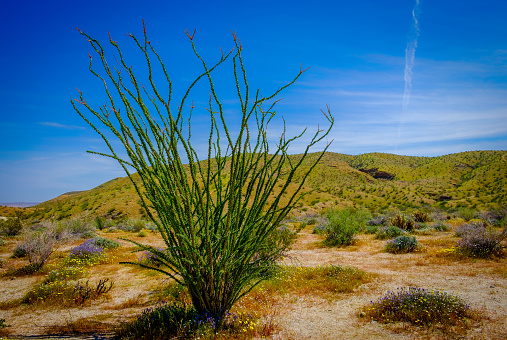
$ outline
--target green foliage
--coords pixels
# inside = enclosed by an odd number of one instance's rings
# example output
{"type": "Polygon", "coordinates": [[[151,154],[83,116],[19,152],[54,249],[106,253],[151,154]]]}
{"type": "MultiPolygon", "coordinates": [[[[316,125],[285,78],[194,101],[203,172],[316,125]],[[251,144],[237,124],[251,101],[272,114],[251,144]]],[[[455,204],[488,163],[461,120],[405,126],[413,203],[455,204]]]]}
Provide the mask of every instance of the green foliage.
{"type": "Polygon", "coordinates": [[[146,237],[147,235],[145,231],[143,230],[142,230],[138,233],[138,237],[146,237]]]}
{"type": "MultiPolygon", "coordinates": [[[[327,137],[334,120],[329,112],[324,114],[331,125],[328,130],[315,132],[304,152],[295,159],[288,157],[289,144],[304,134],[289,139],[283,132],[274,147],[268,140],[268,127],[275,115],[276,96],[300,77],[303,71],[299,72],[293,80],[267,97],[261,96],[259,90],[252,96],[247,82],[239,40],[234,35],[235,49],[223,55],[215,65],[208,65],[197,52],[192,35],[188,34],[193,51],[203,66],[203,71],[189,87],[178,105],[171,104],[172,83],[166,71],[166,67],[148,39],[145,31],[142,40],[130,35],[145,57],[148,76],[147,87],[143,86],[127,63],[117,43],[110,39],[111,48],[117,51],[120,67],[127,75],[110,68],[106,58],[107,52],[98,41],[83,33],[97,53],[106,76],[102,77],[93,67],[93,58],[89,69],[98,78],[108,97],[108,104],[97,111],[85,101],[82,93],[72,104],[81,117],[103,138],[110,150],[110,154],[98,153],[117,160],[127,173],[141,200],[141,205],[157,227],[167,247],[163,253],[152,247],[133,242],[142,249],[150,251],[162,267],[151,268],[166,274],[187,287],[195,310],[200,315],[209,315],[219,327],[232,305],[263,279],[262,273],[269,271],[286,250],[286,242],[272,242],[272,236],[290,211],[298,203],[299,195],[309,174],[323,157],[324,153],[309,155],[309,148],[327,137]],[[201,79],[207,80],[211,92],[207,109],[210,115],[210,125],[206,160],[199,162],[198,151],[192,147],[190,121],[186,124],[189,93],[201,79]],[[215,90],[212,74],[219,66],[232,57],[234,76],[241,111],[241,124],[232,128],[227,125],[223,107],[215,90]],[[119,140],[124,149],[118,153],[94,122],[81,112],[76,103],[86,110],[119,140]],[[153,80],[153,58],[162,71],[169,90],[169,96],[160,93],[153,80]],[[136,170],[141,182],[135,180],[129,168],[136,170]],[[290,185],[297,174],[298,184],[290,185]],[[127,159],[118,158],[121,153],[126,153],[127,159]]],[[[190,105],[188,117],[195,106],[190,105]]]]}
{"type": "Polygon", "coordinates": [[[415,222],[421,222],[419,223],[430,222],[431,220],[431,219],[428,214],[422,211],[417,211],[413,213],[413,217],[415,222]]]}
{"type": "Polygon", "coordinates": [[[437,221],[433,226],[433,229],[440,232],[444,232],[449,230],[450,229],[446,224],[441,221],[437,221]]]}
{"type": "Polygon", "coordinates": [[[350,208],[342,210],[332,210],[326,215],[329,221],[326,227],[326,231],[327,235],[324,243],[329,246],[336,246],[349,245],[353,243],[356,235],[361,229],[365,228],[367,221],[372,217],[368,210],[363,209],[359,210],[350,208]]]}
{"type": "Polygon", "coordinates": [[[78,218],[73,218],[69,219],[63,220],[58,224],[58,230],[61,232],[65,231],[71,234],[75,238],[91,238],[96,236],[96,230],[94,225],[88,221],[78,218]]]}
{"type": "Polygon", "coordinates": [[[27,253],[23,246],[20,244],[16,246],[11,257],[14,258],[23,258],[27,256],[27,253]]]}
{"type": "Polygon", "coordinates": [[[377,225],[367,225],[364,230],[364,233],[369,234],[376,234],[378,232],[379,228],[379,226],[377,225]]]}
{"type": "Polygon", "coordinates": [[[464,219],[465,221],[469,221],[476,218],[478,216],[478,212],[474,209],[467,207],[461,207],[456,213],[457,216],[464,219]]]}
{"type": "Polygon", "coordinates": [[[119,243],[116,241],[106,238],[98,236],[92,239],[91,238],[91,243],[95,244],[96,245],[105,249],[114,249],[120,247],[120,243],[119,243]]]}
{"type": "Polygon", "coordinates": [[[351,293],[359,286],[370,279],[367,273],[356,268],[337,265],[327,265],[316,267],[286,266],[280,267],[269,279],[262,284],[263,289],[293,293],[304,292],[310,292],[314,294],[323,294],[351,293]]]}
{"type": "Polygon", "coordinates": [[[399,288],[397,292],[389,292],[382,298],[375,302],[371,302],[370,306],[364,308],[364,315],[369,319],[384,323],[408,322],[418,326],[436,326],[445,327],[457,325],[467,327],[468,324],[467,319],[475,318],[477,316],[471,310],[468,304],[461,298],[444,292],[413,287],[399,288]]]}
{"type": "Polygon", "coordinates": [[[22,230],[22,226],[23,227],[19,218],[10,218],[6,220],[0,220],[0,234],[3,234],[7,236],[15,236],[19,234],[22,230]]]}
{"type": "Polygon", "coordinates": [[[418,247],[418,243],[415,237],[411,237],[406,235],[402,235],[388,241],[385,247],[386,251],[396,254],[407,253],[412,252],[418,247]]]}
{"type": "Polygon", "coordinates": [[[327,227],[324,225],[318,224],[320,225],[315,226],[312,232],[314,234],[320,235],[328,233],[327,232],[327,227]]]}
{"type": "Polygon", "coordinates": [[[415,225],[414,221],[402,214],[398,214],[394,217],[390,219],[390,224],[400,229],[404,230],[409,231],[413,230],[415,225]]]}
{"type": "Polygon", "coordinates": [[[258,321],[252,315],[243,313],[227,313],[218,325],[214,318],[208,315],[202,315],[198,313],[194,307],[186,304],[176,302],[174,303],[163,303],[158,306],[144,310],[135,320],[122,326],[116,333],[116,338],[125,339],[144,339],[148,340],[179,339],[215,339],[218,331],[220,328],[220,334],[225,336],[229,335],[232,338],[242,337],[249,338],[254,334],[258,321]]]}
{"type": "Polygon", "coordinates": [[[110,291],[113,287],[114,283],[108,279],[101,279],[94,285],[90,287],[89,280],[84,283],[79,281],[73,284],[67,280],[63,280],[59,277],[54,277],[54,280],[45,280],[27,292],[22,299],[22,303],[31,304],[46,304],[70,306],[81,305],[87,301],[97,299],[110,291]]]}
{"type": "Polygon", "coordinates": [[[377,230],[375,234],[375,238],[381,240],[394,238],[404,234],[405,232],[401,229],[397,227],[393,226],[386,226],[388,227],[383,227],[377,230]]]}

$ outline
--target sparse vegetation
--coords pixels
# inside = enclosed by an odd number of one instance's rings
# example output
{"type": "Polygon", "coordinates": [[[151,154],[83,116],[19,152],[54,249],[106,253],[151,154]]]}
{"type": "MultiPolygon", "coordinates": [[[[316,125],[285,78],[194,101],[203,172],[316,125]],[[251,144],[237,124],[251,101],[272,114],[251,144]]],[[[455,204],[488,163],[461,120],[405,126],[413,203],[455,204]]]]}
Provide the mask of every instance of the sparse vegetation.
{"type": "Polygon", "coordinates": [[[397,227],[393,226],[386,226],[388,227],[383,227],[377,230],[375,234],[375,238],[381,240],[394,238],[402,235],[406,232],[405,231],[397,227]]]}
{"type": "Polygon", "coordinates": [[[402,235],[388,241],[385,248],[388,252],[396,254],[406,253],[413,252],[417,248],[418,244],[416,237],[411,237],[406,235],[402,235]]]}
{"type": "Polygon", "coordinates": [[[326,215],[329,221],[326,227],[326,238],[324,242],[327,246],[342,246],[351,245],[355,239],[355,235],[359,233],[361,229],[365,228],[366,222],[370,219],[371,215],[368,210],[357,210],[348,208],[350,209],[338,210],[332,210],[326,215]]]}
{"type": "Polygon", "coordinates": [[[365,307],[363,312],[368,319],[383,323],[406,322],[419,326],[423,326],[427,327],[431,326],[449,329],[453,326],[458,326],[466,329],[471,326],[468,320],[477,318],[476,314],[464,300],[459,297],[443,292],[436,290],[430,290],[414,287],[400,288],[395,292],[388,292],[384,297],[377,301],[373,302],[367,307],[365,307]]]}

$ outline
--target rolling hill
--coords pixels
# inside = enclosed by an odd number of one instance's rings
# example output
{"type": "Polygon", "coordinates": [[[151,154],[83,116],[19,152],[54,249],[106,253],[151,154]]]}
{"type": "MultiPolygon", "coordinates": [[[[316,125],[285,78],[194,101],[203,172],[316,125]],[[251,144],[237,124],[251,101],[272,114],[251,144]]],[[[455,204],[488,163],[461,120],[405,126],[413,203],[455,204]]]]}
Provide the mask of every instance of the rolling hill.
{"type": "MultiPolygon", "coordinates": [[[[310,207],[318,209],[335,206],[364,206],[374,211],[385,210],[393,207],[403,210],[424,207],[433,207],[445,210],[451,210],[461,207],[468,207],[480,210],[498,208],[507,204],[507,151],[472,151],[436,157],[417,157],[378,153],[371,153],[354,156],[327,152],[305,184],[305,189],[312,192],[304,196],[298,208],[304,210],[310,207]]],[[[143,214],[136,192],[128,176],[111,180],[91,190],[67,193],[27,209],[35,218],[55,218],[60,219],[83,214],[93,214],[113,218],[117,218],[125,215],[138,217],[143,214]]],[[[301,174],[296,174],[294,184],[301,180],[301,174]]],[[[293,154],[294,160],[302,156],[293,154]]],[[[314,154],[309,157],[318,156],[314,154]]]]}

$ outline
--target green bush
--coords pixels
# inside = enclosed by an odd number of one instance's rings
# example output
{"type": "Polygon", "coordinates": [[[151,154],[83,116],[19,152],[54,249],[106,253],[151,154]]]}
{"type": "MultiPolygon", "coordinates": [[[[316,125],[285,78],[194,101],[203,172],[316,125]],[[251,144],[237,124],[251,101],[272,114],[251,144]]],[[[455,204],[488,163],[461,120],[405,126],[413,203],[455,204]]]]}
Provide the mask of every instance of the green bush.
{"type": "Polygon", "coordinates": [[[407,253],[412,252],[418,247],[418,243],[415,237],[405,236],[407,235],[403,235],[397,237],[394,239],[388,241],[385,248],[388,252],[396,254],[407,253]]]}
{"type": "Polygon", "coordinates": [[[98,236],[92,239],[91,238],[91,243],[95,244],[96,245],[105,249],[112,249],[120,247],[120,243],[119,243],[116,241],[106,238],[98,236]]]}
{"type": "Polygon", "coordinates": [[[390,224],[400,229],[404,230],[409,231],[413,230],[415,225],[414,221],[402,214],[398,214],[394,217],[390,219],[390,224]]]}
{"type": "Polygon", "coordinates": [[[442,221],[438,221],[433,225],[433,229],[439,232],[442,232],[449,231],[450,228],[444,223],[442,221]]]}
{"type": "Polygon", "coordinates": [[[326,215],[329,221],[326,227],[326,238],[324,242],[327,246],[338,246],[349,245],[353,243],[355,239],[355,235],[359,233],[360,230],[366,226],[366,222],[372,217],[368,210],[358,210],[349,208],[342,210],[332,210],[326,215]]]}
{"type": "Polygon", "coordinates": [[[14,258],[23,258],[27,256],[27,252],[26,251],[22,245],[17,245],[15,248],[11,257],[14,258]]]}
{"type": "Polygon", "coordinates": [[[21,231],[23,227],[19,218],[10,218],[4,221],[0,219],[0,234],[3,234],[7,236],[14,236],[18,235],[21,231]]]}
{"type": "Polygon", "coordinates": [[[430,222],[431,220],[431,219],[427,213],[421,211],[417,211],[413,213],[413,217],[415,222],[425,223],[426,222],[430,222]]]}
{"type": "Polygon", "coordinates": [[[384,323],[408,322],[418,326],[440,326],[444,327],[449,326],[459,325],[468,327],[467,319],[474,318],[475,314],[471,310],[468,304],[461,298],[447,293],[433,290],[427,290],[415,287],[409,287],[407,288],[398,288],[398,292],[392,292],[388,291],[384,297],[364,308],[363,315],[369,319],[384,323]]]}
{"type": "Polygon", "coordinates": [[[404,234],[406,232],[405,231],[397,227],[393,226],[386,226],[388,227],[383,227],[377,230],[375,234],[375,238],[378,239],[382,240],[387,239],[394,238],[404,234]]]}

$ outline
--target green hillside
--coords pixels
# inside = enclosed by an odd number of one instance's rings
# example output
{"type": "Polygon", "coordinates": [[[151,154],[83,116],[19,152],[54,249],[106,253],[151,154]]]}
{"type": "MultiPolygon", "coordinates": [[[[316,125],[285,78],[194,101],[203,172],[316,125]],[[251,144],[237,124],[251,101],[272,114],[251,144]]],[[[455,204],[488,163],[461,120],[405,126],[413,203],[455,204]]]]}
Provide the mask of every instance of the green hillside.
{"type": "MultiPolygon", "coordinates": [[[[333,153],[327,153],[306,182],[305,188],[312,191],[303,198],[299,208],[312,207],[319,209],[327,207],[348,205],[363,206],[376,211],[394,207],[404,210],[426,206],[449,210],[461,207],[470,207],[480,210],[498,208],[507,204],[507,151],[474,151],[435,157],[416,157],[377,153],[364,154],[355,156],[333,153]]],[[[139,204],[139,200],[133,186],[128,177],[114,179],[88,191],[68,193],[40,204],[32,209],[34,217],[61,219],[77,215],[89,214],[115,218],[127,215],[135,217],[141,216],[143,212],[139,204]]],[[[295,175],[294,186],[301,181],[301,175],[295,175]]],[[[295,162],[301,155],[293,155],[295,162]]]]}

